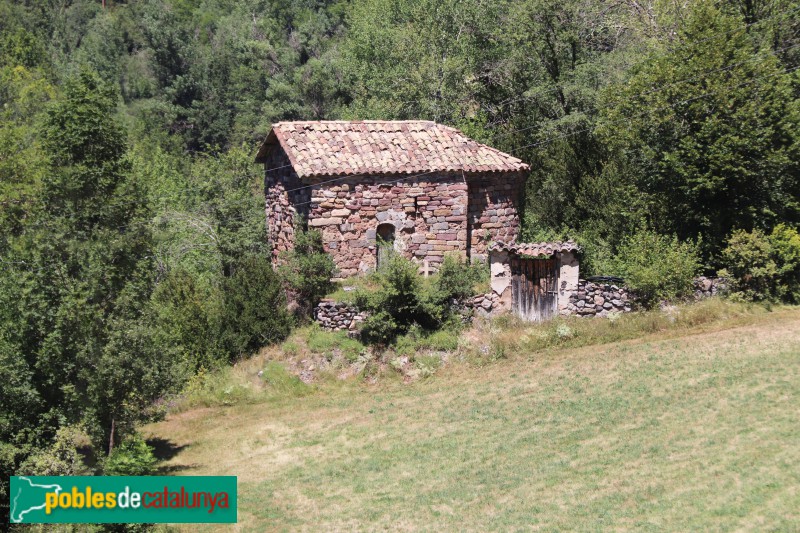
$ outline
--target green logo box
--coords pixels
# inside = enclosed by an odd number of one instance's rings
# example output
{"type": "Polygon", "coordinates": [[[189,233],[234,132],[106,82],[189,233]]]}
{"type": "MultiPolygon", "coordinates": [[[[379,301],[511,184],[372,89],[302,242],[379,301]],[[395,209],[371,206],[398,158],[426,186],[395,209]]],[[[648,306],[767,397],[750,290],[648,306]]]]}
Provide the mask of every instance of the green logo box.
{"type": "Polygon", "coordinates": [[[11,476],[10,481],[10,523],[237,523],[237,478],[233,476],[11,476]]]}

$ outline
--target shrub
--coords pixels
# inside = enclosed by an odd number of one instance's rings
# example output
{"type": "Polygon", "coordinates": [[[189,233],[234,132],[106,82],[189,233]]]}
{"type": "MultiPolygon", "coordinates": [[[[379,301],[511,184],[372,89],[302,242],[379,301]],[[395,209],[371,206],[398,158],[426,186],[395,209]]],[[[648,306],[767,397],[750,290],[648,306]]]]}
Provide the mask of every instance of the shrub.
{"type": "Polygon", "coordinates": [[[773,249],[773,256],[778,268],[778,281],[775,292],[778,298],[784,301],[795,303],[800,303],[800,235],[797,230],[784,224],[779,224],[770,235],[770,239],[773,249]]]}
{"type": "Polygon", "coordinates": [[[754,301],[783,300],[794,303],[800,302],[800,236],[796,230],[780,223],[769,236],[760,230],[748,232],[741,230],[732,233],[722,254],[722,258],[725,268],[719,271],[719,275],[730,279],[731,295],[739,299],[754,301]]]}
{"type": "Polygon", "coordinates": [[[141,436],[134,434],[111,451],[103,466],[103,471],[104,475],[128,476],[139,476],[151,474],[157,461],[150,446],[144,440],[141,436]]]}
{"type": "Polygon", "coordinates": [[[372,275],[377,288],[373,290],[356,290],[355,301],[358,308],[370,314],[361,327],[362,337],[370,343],[387,344],[396,337],[406,332],[414,323],[426,328],[432,328],[438,322],[429,304],[429,299],[425,293],[415,264],[399,255],[390,255],[384,266],[372,275]]]}
{"type": "Polygon", "coordinates": [[[267,258],[258,256],[250,256],[242,260],[236,265],[233,275],[225,280],[225,299],[224,322],[226,326],[225,335],[231,354],[237,356],[252,352],[263,346],[286,339],[291,329],[291,319],[286,308],[285,296],[278,277],[267,258]]]}
{"type": "Polygon", "coordinates": [[[691,242],[680,242],[676,236],[661,235],[648,230],[641,230],[624,240],[614,261],[617,273],[625,278],[626,284],[637,294],[637,300],[646,308],[662,300],[672,300],[689,296],[693,291],[693,280],[701,268],[699,248],[698,244],[691,242]]]}
{"type": "Polygon", "coordinates": [[[484,264],[471,264],[457,255],[446,255],[434,281],[434,291],[439,299],[449,303],[452,299],[461,302],[476,294],[476,285],[488,281],[488,267],[484,264]]]}
{"type": "Polygon", "coordinates": [[[20,465],[17,475],[59,476],[80,475],[87,475],[89,472],[78,450],[81,445],[86,443],[87,438],[82,427],[74,426],[64,426],[58,430],[51,445],[32,454],[20,465]]]}
{"type": "Polygon", "coordinates": [[[428,332],[443,327],[455,327],[457,304],[474,294],[476,285],[486,280],[488,270],[482,265],[470,265],[457,257],[449,256],[445,258],[437,275],[428,283],[418,276],[416,264],[398,255],[391,255],[381,269],[373,274],[370,284],[355,291],[355,305],[370,314],[361,327],[362,337],[368,342],[386,345],[399,336],[405,334],[415,325],[428,332]]]}
{"type": "Polygon", "coordinates": [[[290,291],[297,299],[302,314],[308,316],[321,299],[335,287],[331,281],[335,271],[335,265],[332,258],[324,250],[321,232],[314,230],[305,231],[297,220],[295,226],[295,241],[293,250],[282,253],[283,263],[279,269],[280,274],[290,291]]]}
{"type": "Polygon", "coordinates": [[[166,338],[161,340],[178,346],[183,358],[188,364],[190,370],[195,371],[201,367],[211,368],[225,361],[227,355],[224,347],[220,341],[220,335],[222,324],[222,292],[210,283],[204,283],[202,279],[180,267],[169,272],[165,279],[156,288],[152,297],[152,308],[155,314],[157,327],[166,338]]]}

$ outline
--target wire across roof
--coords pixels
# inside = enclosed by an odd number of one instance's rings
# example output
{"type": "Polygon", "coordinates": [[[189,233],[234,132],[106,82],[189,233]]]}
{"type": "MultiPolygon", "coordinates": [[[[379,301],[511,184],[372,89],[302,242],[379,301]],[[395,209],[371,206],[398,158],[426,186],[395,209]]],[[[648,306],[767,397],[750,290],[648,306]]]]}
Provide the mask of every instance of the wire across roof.
{"type": "Polygon", "coordinates": [[[503,251],[512,253],[518,255],[539,257],[540,256],[551,256],[557,253],[580,251],[579,246],[573,241],[556,241],[554,242],[526,243],[510,243],[498,242],[494,243],[489,247],[489,251],[503,251]]]}
{"type": "Polygon", "coordinates": [[[275,123],[258,153],[256,161],[263,162],[270,150],[279,145],[286,153],[299,178],[369,174],[409,174],[435,171],[504,172],[527,171],[529,166],[517,158],[468,138],[457,129],[430,121],[305,121],[275,123]]]}

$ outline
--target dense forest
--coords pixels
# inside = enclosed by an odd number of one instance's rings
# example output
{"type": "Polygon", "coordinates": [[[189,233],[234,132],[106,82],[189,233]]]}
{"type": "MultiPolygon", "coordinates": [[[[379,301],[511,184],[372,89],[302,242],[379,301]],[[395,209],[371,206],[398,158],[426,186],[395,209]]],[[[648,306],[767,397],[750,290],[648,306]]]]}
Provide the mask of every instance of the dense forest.
{"type": "MultiPolygon", "coordinates": [[[[571,237],[581,244],[587,273],[624,274],[624,257],[689,246],[706,273],[757,266],[798,280],[800,193],[800,4],[791,0],[674,1],[526,0],[130,0],[6,0],[0,3],[0,450],[0,478],[5,484],[10,473],[76,473],[72,428],[79,424],[105,454],[134,434],[135,425],[158,415],[168,394],[179,391],[191,376],[231,361],[285,335],[291,325],[279,276],[269,267],[263,200],[263,170],[252,160],[272,122],[284,120],[347,119],[427,119],[445,123],[530,163],[523,231],[526,241],[571,237]]],[[[795,298],[767,281],[751,289],[750,296],[795,298]]]]}

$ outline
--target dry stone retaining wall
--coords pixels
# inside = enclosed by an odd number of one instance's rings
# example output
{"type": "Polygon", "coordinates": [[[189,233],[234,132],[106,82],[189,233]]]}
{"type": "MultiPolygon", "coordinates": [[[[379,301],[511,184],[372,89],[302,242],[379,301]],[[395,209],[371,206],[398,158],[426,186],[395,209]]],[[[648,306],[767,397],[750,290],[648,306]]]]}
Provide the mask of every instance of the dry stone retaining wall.
{"type": "Polygon", "coordinates": [[[568,304],[561,311],[561,315],[575,315],[583,317],[605,317],[614,312],[631,312],[633,299],[627,289],[613,284],[591,282],[584,280],[579,280],[577,290],[569,296],[568,304]]]}
{"type": "Polygon", "coordinates": [[[701,276],[694,280],[694,297],[698,300],[725,293],[728,289],[728,281],[724,278],[712,278],[701,276]]]}
{"type": "Polygon", "coordinates": [[[366,318],[366,314],[359,312],[357,308],[349,304],[328,299],[323,299],[317,306],[314,311],[314,316],[315,320],[324,329],[331,331],[336,331],[355,330],[359,324],[366,318]]]}
{"type": "MultiPolygon", "coordinates": [[[[353,305],[328,299],[323,299],[314,310],[314,320],[324,329],[330,331],[354,331],[358,329],[358,325],[368,317],[367,312],[361,312],[353,305]]],[[[461,306],[460,311],[467,321],[471,319],[473,313],[482,316],[489,316],[497,307],[499,298],[496,294],[491,293],[477,296],[467,301],[461,306]]]]}
{"type": "MultiPolygon", "coordinates": [[[[560,299],[566,298],[567,304],[559,306],[561,316],[600,317],[607,317],[612,313],[623,313],[632,311],[635,306],[635,296],[626,287],[608,283],[594,282],[580,279],[577,284],[577,289],[567,296],[562,293],[560,299]]],[[[323,300],[316,308],[314,314],[315,320],[325,329],[333,331],[354,330],[368,316],[351,305],[331,300],[323,300]]],[[[503,304],[501,297],[495,291],[473,297],[464,303],[461,310],[467,321],[472,315],[486,317],[509,310],[503,304]]],[[[700,277],[694,280],[695,290],[695,299],[703,299],[723,293],[727,287],[724,279],[700,277]]]]}

